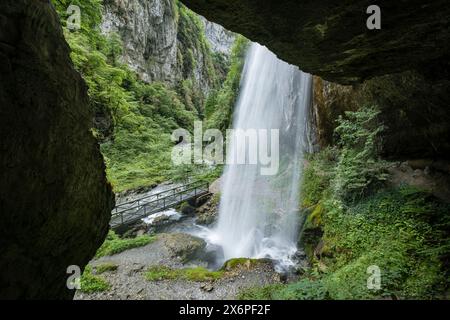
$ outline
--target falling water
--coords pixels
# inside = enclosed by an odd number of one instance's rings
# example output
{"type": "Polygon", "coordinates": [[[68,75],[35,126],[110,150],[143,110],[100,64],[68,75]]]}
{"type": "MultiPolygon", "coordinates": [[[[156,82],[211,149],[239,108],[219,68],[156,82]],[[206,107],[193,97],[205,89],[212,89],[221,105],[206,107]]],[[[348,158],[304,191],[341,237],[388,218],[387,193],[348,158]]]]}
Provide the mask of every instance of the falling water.
{"type": "MultiPolygon", "coordinates": [[[[279,129],[279,169],[277,174],[270,176],[261,175],[260,166],[252,164],[238,165],[228,165],[225,170],[223,181],[218,224],[213,232],[215,242],[223,248],[224,260],[238,257],[271,258],[279,262],[279,266],[285,267],[291,264],[291,257],[296,251],[299,223],[299,185],[303,152],[309,148],[308,119],[309,107],[311,99],[311,76],[280,60],[266,48],[254,42],[247,53],[241,86],[241,90],[234,117],[234,129],[279,129]]],[[[234,150],[235,142],[231,142],[231,149],[234,150]]]]}

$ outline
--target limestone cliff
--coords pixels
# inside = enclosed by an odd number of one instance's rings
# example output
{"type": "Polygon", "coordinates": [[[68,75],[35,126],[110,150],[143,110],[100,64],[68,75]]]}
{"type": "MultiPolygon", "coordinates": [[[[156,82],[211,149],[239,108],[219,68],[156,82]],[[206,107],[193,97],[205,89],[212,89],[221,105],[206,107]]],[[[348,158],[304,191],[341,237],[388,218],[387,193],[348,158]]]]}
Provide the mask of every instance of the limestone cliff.
{"type": "Polygon", "coordinates": [[[104,163],[97,144],[90,131],[92,117],[88,102],[87,88],[81,77],[73,68],[57,15],[48,1],[2,0],[0,7],[0,131],[1,140],[0,165],[1,170],[0,189],[0,299],[31,298],[46,298],[61,299],[73,297],[74,292],[66,288],[68,266],[76,264],[82,269],[92,257],[106,236],[113,201],[111,189],[106,180],[104,163]]]}
{"type": "Polygon", "coordinates": [[[208,93],[215,79],[212,71],[207,69],[213,68],[210,54],[215,53],[228,55],[235,38],[234,34],[213,23],[208,22],[201,17],[189,12],[174,0],[114,0],[105,2],[102,29],[103,33],[118,32],[124,44],[123,61],[139,74],[145,82],[162,81],[174,85],[183,80],[189,79],[193,81],[197,87],[208,93]],[[203,41],[206,37],[207,43],[203,41]]]}

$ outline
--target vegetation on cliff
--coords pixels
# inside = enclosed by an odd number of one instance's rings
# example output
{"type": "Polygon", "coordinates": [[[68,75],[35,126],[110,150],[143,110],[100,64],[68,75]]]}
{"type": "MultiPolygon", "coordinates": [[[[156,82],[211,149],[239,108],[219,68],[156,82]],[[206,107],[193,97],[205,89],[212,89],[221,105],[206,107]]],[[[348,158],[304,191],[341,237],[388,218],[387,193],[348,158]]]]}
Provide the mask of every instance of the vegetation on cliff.
{"type": "Polygon", "coordinates": [[[441,202],[428,192],[408,186],[387,187],[384,183],[388,177],[386,170],[388,163],[378,158],[377,139],[383,128],[377,120],[378,111],[374,108],[363,108],[356,112],[347,113],[347,117],[340,119],[336,132],[340,143],[339,147],[329,148],[310,156],[304,174],[302,193],[304,211],[309,213],[305,224],[301,241],[312,263],[312,268],[302,276],[302,280],[294,284],[273,286],[253,289],[242,293],[241,298],[270,299],[362,299],[381,298],[404,299],[422,299],[439,298],[449,288],[448,263],[450,255],[450,205],[441,202]],[[380,288],[368,289],[368,280],[371,274],[370,267],[380,268],[380,288]]]}
{"type": "MultiPolygon", "coordinates": [[[[194,121],[203,119],[206,97],[203,89],[193,85],[194,70],[197,66],[192,53],[195,49],[202,53],[204,64],[199,69],[206,74],[214,95],[218,92],[225,97],[216,102],[208,98],[208,113],[223,108],[225,117],[230,117],[238,86],[244,52],[242,44],[244,40],[240,38],[233,51],[232,58],[228,61],[218,54],[213,54],[205,38],[203,26],[198,16],[176,1],[179,30],[178,38],[182,45],[178,56],[182,63],[184,80],[174,87],[162,82],[145,83],[139,79],[138,75],[120,61],[122,46],[120,37],[114,33],[107,35],[101,34],[99,26],[102,20],[102,2],[86,0],[53,0],[64,27],[68,16],[66,11],[69,5],[78,5],[82,11],[81,29],[72,31],[65,28],[65,36],[72,50],[71,56],[77,70],[81,73],[89,88],[90,103],[95,116],[92,132],[101,143],[101,149],[105,159],[108,177],[116,192],[142,187],[151,186],[179,175],[180,168],[173,168],[171,164],[171,152],[173,145],[171,134],[174,129],[181,128],[192,130],[194,121]]],[[[229,125],[230,121],[222,117],[221,121],[229,125]]]]}

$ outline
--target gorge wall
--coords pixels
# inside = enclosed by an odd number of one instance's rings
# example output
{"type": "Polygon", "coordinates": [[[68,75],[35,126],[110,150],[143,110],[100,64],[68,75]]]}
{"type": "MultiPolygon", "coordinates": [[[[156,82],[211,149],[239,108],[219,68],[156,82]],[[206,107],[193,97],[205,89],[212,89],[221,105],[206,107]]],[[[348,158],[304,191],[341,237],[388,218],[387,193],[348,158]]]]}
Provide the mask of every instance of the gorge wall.
{"type": "Polygon", "coordinates": [[[228,56],[236,36],[216,24],[207,21],[203,18],[187,12],[174,0],[114,0],[105,3],[103,21],[101,28],[103,33],[117,32],[123,41],[124,49],[122,60],[140,75],[141,79],[147,82],[160,81],[175,85],[182,80],[191,79],[196,87],[207,93],[214,84],[215,79],[212,71],[211,51],[218,55],[228,56]],[[198,30],[202,26],[206,31],[198,30]]]}
{"type": "Polygon", "coordinates": [[[66,288],[67,266],[77,265],[83,268],[92,257],[106,236],[113,201],[111,189],[106,180],[105,169],[98,145],[90,131],[92,115],[90,111],[86,85],[80,76],[73,68],[57,15],[48,1],[4,0],[0,5],[0,135],[2,139],[0,157],[1,174],[0,185],[0,299],[35,298],[63,299],[72,297],[74,293],[66,288]]]}

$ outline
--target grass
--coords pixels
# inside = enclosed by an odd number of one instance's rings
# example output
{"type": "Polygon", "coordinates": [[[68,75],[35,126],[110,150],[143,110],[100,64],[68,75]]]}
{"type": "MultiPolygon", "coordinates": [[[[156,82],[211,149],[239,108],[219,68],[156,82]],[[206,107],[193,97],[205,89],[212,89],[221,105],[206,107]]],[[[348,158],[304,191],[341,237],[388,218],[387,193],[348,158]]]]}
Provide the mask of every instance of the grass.
{"type": "Polygon", "coordinates": [[[139,237],[128,239],[122,239],[112,231],[110,231],[104,243],[98,250],[95,257],[98,258],[106,256],[110,256],[133,248],[140,247],[144,246],[151,243],[155,241],[156,237],[147,235],[137,236],[139,237]]]}
{"type": "Polygon", "coordinates": [[[85,269],[80,281],[81,285],[80,291],[86,293],[102,292],[110,289],[110,284],[103,278],[92,273],[92,267],[88,265],[85,269]]]}
{"type": "Polygon", "coordinates": [[[321,281],[313,281],[306,278],[294,283],[286,285],[276,284],[258,288],[259,287],[244,290],[239,294],[238,299],[243,300],[320,300],[327,299],[327,292],[321,281]]]}
{"type": "Polygon", "coordinates": [[[220,279],[224,275],[224,271],[210,271],[202,267],[189,268],[181,269],[175,269],[165,266],[151,266],[147,271],[145,275],[146,280],[151,281],[156,281],[176,279],[191,280],[189,281],[201,282],[212,281],[220,279]]]}
{"type": "Polygon", "coordinates": [[[118,265],[111,263],[103,263],[105,264],[100,264],[94,267],[95,270],[97,274],[102,274],[106,272],[110,272],[115,271],[118,269],[118,265]]]}
{"type": "Polygon", "coordinates": [[[227,270],[227,271],[235,269],[239,267],[245,267],[250,268],[255,266],[259,263],[261,263],[261,260],[257,259],[241,258],[234,258],[236,259],[231,259],[225,262],[221,269],[222,270],[227,270]]]}

